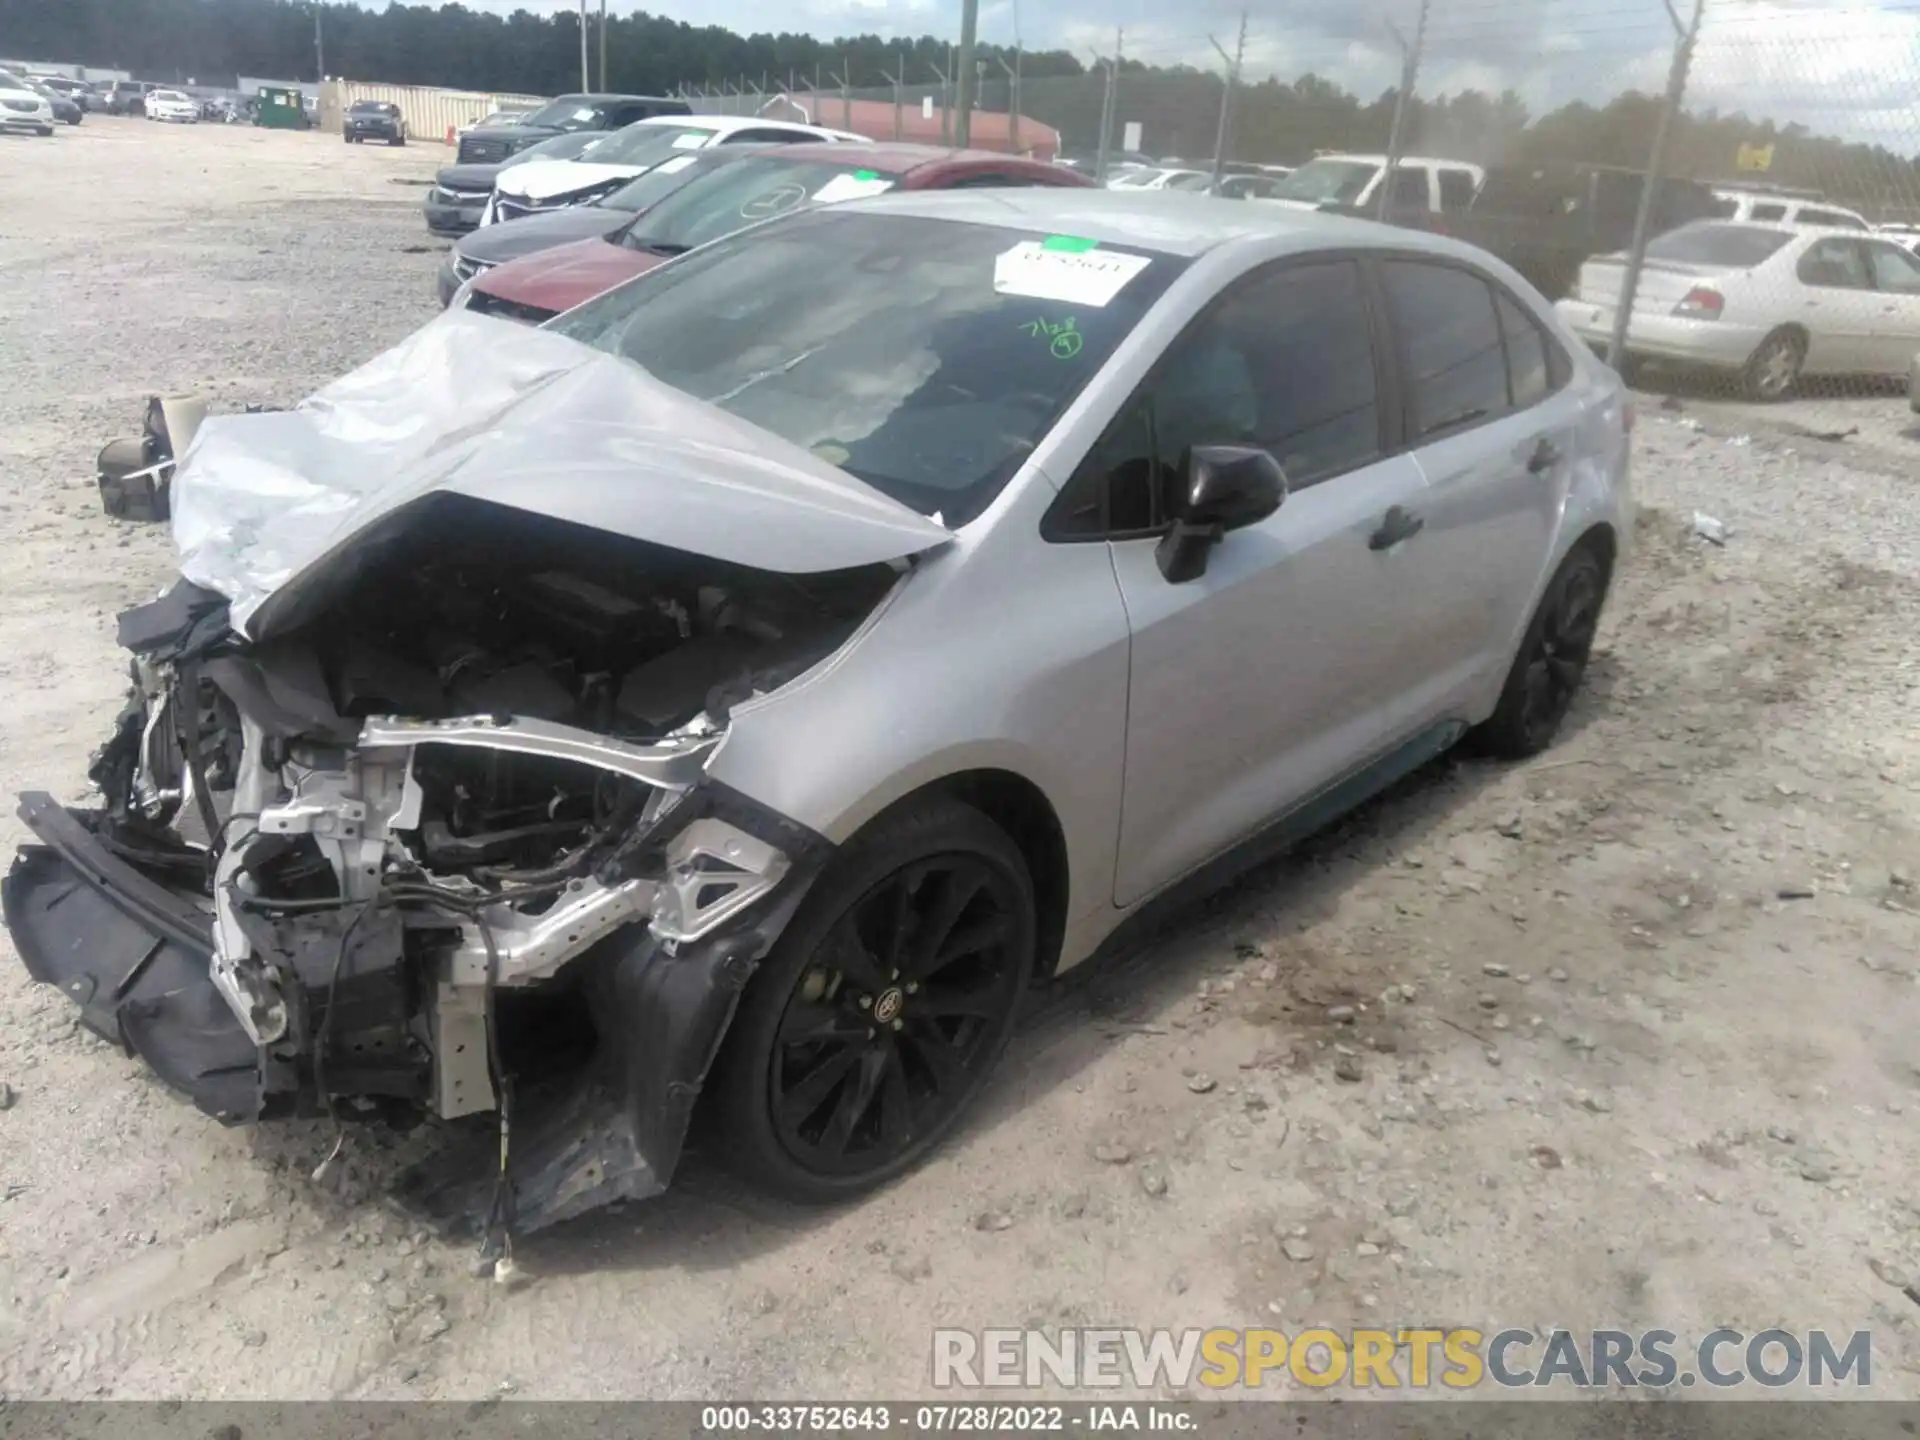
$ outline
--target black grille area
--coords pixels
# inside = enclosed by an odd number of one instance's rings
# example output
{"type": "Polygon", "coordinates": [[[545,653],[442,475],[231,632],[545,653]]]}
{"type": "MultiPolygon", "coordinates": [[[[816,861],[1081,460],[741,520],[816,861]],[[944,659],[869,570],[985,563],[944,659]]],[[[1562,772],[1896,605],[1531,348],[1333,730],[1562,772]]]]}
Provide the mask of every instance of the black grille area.
{"type": "Polygon", "coordinates": [[[469,135],[461,139],[458,149],[458,162],[463,163],[497,163],[509,157],[509,144],[504,138],[475,135],[469,135]]]}
{"type": "Polygon", "coordinates": [[[467,309],[480,313],[532,325],[538,325],[553,317],[557,311],[510,300],[476,289],[470,294],[467,309]]]}

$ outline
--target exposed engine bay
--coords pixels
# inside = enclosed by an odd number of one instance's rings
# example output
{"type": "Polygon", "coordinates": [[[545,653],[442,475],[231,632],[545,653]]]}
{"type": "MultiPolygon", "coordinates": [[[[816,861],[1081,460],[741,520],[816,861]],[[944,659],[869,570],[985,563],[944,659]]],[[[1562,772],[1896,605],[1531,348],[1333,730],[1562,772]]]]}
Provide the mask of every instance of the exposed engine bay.
{"type": "Polygon", "coordinates": [[[101,808],[72,811],[30,794],[20,812],[38,834],[6,883],[7,919],[30,970],[82,1003],[87,1020],[227,1123],[288,1114],[446,1118],[496,1112],[504,1148],[509,1107],[517,1107],[515,1182],[492,1187],[489,1224],[537,1225],[666,1183],[692,1101],[776,914],[789,911],[824,854],[824,842],[706,777],[734,706],[783,685],[844,645],[898,580],[903,563],[801,576],[762,572],[455,495],[435,495],[390,514],[255,641],[234,632],[223,596],[186,582],[120,617],[120,642],[132,652],[132,695],[91,768],[101,808]],[[82,956],[69,939],[77,904],[99,909],[82,956]]]}

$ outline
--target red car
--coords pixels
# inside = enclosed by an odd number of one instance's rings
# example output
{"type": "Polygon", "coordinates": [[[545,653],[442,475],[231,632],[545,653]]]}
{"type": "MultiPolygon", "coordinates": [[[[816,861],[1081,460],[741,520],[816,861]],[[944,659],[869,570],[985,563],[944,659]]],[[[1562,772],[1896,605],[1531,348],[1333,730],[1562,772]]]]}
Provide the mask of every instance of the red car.
{"type": "Polygon", "coordinates": [[[476,277],[467,288],[466,309],[536,324],[571,308],[686,251],[749,225],[807,204],[829,204],[890,191],[1002,186],[1091,187],[1091,179],[1053,163],[995,153],[904,144],[807,143],[774,147],[723,166],[677,190],[620,231],[531,254],[497,266],[476,277]]]}

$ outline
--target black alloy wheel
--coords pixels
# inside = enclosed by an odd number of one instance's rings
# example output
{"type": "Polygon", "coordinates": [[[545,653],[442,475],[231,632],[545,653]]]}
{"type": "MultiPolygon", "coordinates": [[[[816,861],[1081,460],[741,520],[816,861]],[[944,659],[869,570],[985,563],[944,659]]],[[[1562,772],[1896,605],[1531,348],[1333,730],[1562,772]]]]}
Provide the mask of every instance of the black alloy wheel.
{"type": "Polygon", "coordinates": [[[1552,579],[1520,646],[1494,715],[1474,733],[1480,749],[1509,758],[1522,758],[1539,753],[1552,743],[1571,706],[1588,666],[1607,589],[1606,569],[1596,550],[1587,543],[1574,548],[1552,579]]]}
{"type": "Polygon", "coordinates": [[[884,819],[849,845],[824,874],[749,989],[724,1053],[718,1087],[725,1150],[750,1180],[793,1199],[828,1200],[870,1188],[906,1168],[945,1134],[982,1088],[1010,1035],[1033,968],[1034,910],[1031,884],[1017,846],[983,814],[955,801],[936,798],[884,819]]]}

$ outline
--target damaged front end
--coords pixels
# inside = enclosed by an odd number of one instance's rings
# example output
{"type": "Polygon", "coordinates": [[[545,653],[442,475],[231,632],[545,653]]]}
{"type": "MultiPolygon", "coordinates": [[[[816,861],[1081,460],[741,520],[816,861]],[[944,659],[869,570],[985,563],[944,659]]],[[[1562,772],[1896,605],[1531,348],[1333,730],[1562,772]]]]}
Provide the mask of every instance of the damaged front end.
{"type": "Polygon", "coordinates": [[[34,834],[3,884],[5,920],[29,972],[79,1004],[87,1026],[142,1058],[170,1085],[226,1124],[288,1116],[460,1118],[491,1113],[512,1146],[504,1182],[491,1126],[475,1167],[438,1166],[418,1198],[437,1213],[529,1229],[667,1185],[694,1105],[747,980],[827,856],[827,842],[710,777],[734,705],[783,685],[837,649],[875,613],[904,567],[885,563],[808,575],[775,574],[457,495],[435,494],[388,515],[260,639],[239,633],[224,596],[186,581],[120,618],[120,641],[132,654],[132,696],[90,769],[99,803],[84,810],[28,793],[19,812],[34,834]]]}

